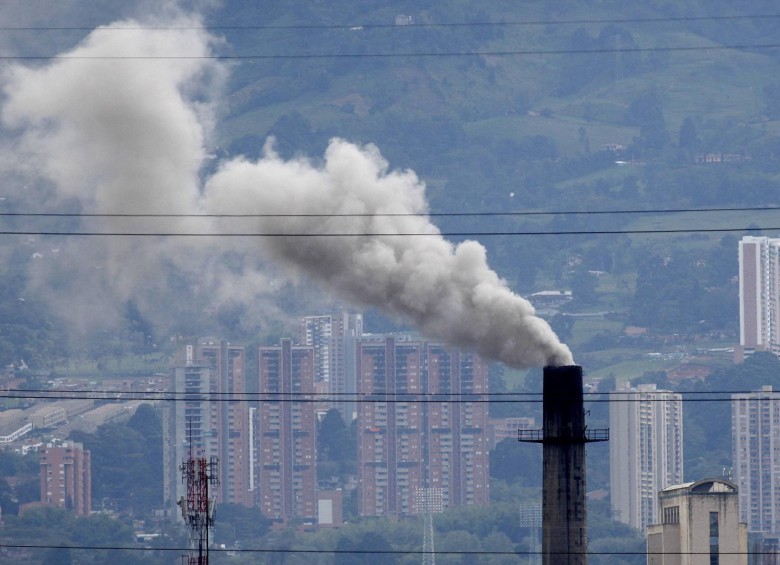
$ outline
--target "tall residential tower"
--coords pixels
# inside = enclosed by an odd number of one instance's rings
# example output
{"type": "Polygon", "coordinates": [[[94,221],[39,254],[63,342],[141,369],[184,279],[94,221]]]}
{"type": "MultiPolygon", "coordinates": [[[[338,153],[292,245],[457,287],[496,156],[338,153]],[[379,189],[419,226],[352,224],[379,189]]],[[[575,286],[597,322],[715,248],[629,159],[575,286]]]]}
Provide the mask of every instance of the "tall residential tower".
{"type": "Polygon", "coordinates": [[[316,420],[314,404],[315,349],[311,346],[294,346],[291,339],[283,339],[278,347],[258,347],[259,369],[259,390],[262,400],[259,406],[259,427],[256,436],[258,459],[258,480],[260,492],[260,508],[267,518],[283,523],[295,518],[315,524],[317,520],[316,476],[316,420]]]}
{"type": "Polygon", "coordinates": [[[48,445],[41,450],[40,461],[40,483],[41,501],[48,505],[69,509],[78,516],[89,516],[91,512],[91,474],[90,451],[83,449],[82,443],[66,442],[60,446],[48,445]]]}
{"type": "Polygon", "coordinates": [[[440,489],[443,507],[462,505],[485,505],[488,501],[488,449],[487,406],[483,398],[487,391],[487,365],[475,355],[439,345],[402,336],[366,336],[357,342],[356,359],[360,400],[358,408],[358,512],[365,516],[399,516],[419,514],[417,491],[421,489],[440,489]]]}
{"type": "Polygon", "coordinates": [[[683,482],[683,448],[682,399],[680,394],[664,390],[657,390],[654,384],[641,385],[632,389],[628,383],[621,383],[610,400],[610,488],[613,518],[644,532],[648,525],[657,523],[658,505],[657,493],[665,488],[683,482]]]}
{"type": "Polygon", "coordinates": [[[179,352],[176,365],[173,369],[173,392],[182,397],[181,401],[166,403],[163,409],[164,457],[164,486],[165,498],[170,507],[177,512],[175,504],[185,493],[179,468],[183,460],[190,455],[209,458],[218,456],[221,468],[217,501],[248,506],[254,506],[254,492],[250,490],[251,455],[249,442],[250,430],[249,410],[245,398],[245,352],[243,347],[234,346],[223,340],[205,338],[184,346],[179,352]]]}
{"type": "Polygon", "coordinates": [[[780,355],[780,238],[745,236],[739,243],[739,286],[740,320],[740,345],[736,359],[741,361],[742,357],[755,351],[769,351],[780,355]]]}
{"type": "Polygon", "coordinates": [[[777,454],[780,450],[780,396],[769,386],[765,386],[759,391],[732,395],[732,423],[733,477],[739,488],[740,521],[748,523],[748,532],[780,533],[780,459],[777,454]]]}

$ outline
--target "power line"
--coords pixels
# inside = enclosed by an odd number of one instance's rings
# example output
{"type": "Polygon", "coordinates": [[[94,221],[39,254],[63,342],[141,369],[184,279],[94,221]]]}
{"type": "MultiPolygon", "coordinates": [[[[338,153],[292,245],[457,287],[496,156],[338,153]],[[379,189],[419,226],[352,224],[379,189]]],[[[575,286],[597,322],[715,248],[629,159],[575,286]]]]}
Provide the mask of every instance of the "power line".
{"type": "Polygon", "coordinates": [[[349,233],[345,232],[293,233],[271,232],[150,232],[120,232],[116,231],[104,232],[80,231],[14,230],[1,230],[0,235],[11,236],[15,235],[30,236],[105,237],[239,237],[266,238],[300,238],[323,237],[486,237],[494,236],[602,235],[710,233],[757,232],[766,231],[780,231],[780,227],[747,227],[730,228],[673,228],[594,230],[557,230],[535,231],[444,231],[399,233],[379,232],[359,232],[349,233]]]}
{"type": "Polygon", "coordinates": [[[512,211],[442,212],[353,213],[96,213],[74,212],[0,212],[0,217],[103,218],[299,218],[335,218],[340,217],[351,218],[374,217],[472,217],[517,216],[590,215],[610,215],[696,213],[776,211],[780,210],[780,206],[767,206],[690,208],[642,209],[589,210],[512,211]]]}
{"type": "Polygon", "coordinates": [[[704,52],[708,51],[758,49],[780,49],[780,43],[754,44],[738,44],[695,46],[669,46],[614,48],[578,49],[520,50],[490,51],[373,53],[315,53],[293,54],[205,55],[63,55],[0,55],[0,60],[207,60],[285,60],[379,58],[428,58],[490,56],[498,57],[511,56],[578,55],[620,53],[675,52],[704,52]]]}
{"type": "MultiPolygon", "coordinates": [[[[216,391],[205,393],[191,393],[171,391],[129,391],[117,389],[102,390],[86,389],[0,389],[0,394],[19,392],[23,394],[90,394],[95,393],[119,395],[191,394],[199,394],[211,397],[232,396],[238,394],[246,396],[256,396],[269,395],[291,397],[354,397],[363,395],[376,396],[381,393],[340,392],[331,392],[327,393],[317,392],[297,392],[293,391],[281,392],[244,392],[240,393],[216,391]]],[[[633,390],[616,390],[600,392],[583,392],[584,397],[593,396],[616,396],[650,394],[657,394],[667,392],[684,395],[747,394],[758,393],[776,395],[780,395],[780,390],[735,390],[685,391],[669,391],[653,390],[649,391],[633,390]]],[[[496,397],[543,397],[543,392],[510,392],[431,392],[425,393],[403,392],[385,392],[381,396],[443,396],[454,397],[474,395],[496,397]]]]}
{"type": "MultiPolygon", "coordinates": [[[[262,403],[340,403],[373,404],[537,404],[544,402],[539,393],[530,398],[508,393],[501,395],[486,393],[463,393],[459,395],[440,393],[364,393],[351,396],[306,394],[301,392],[299,396],[291,396],[284,393],[249,393],[241,392],[217,394],[213,393],[161,392],[136,393],[123,391],[119,392],[93,391],[78,393],[66,391],[56,391],[35,393],[11,391],[0,391],[0,398],[36,400],[103,400],[129,402],[134,401],[237,403],[253,402],[262,403]]],[[[725,391],[723,392],[700,392],[696,393],[672,392],[680,395],[697,394],[702,396],[691,398],[640,398],[641,392],[617,392],[611,394],[623,396],[615,398],[606,393],[592,393],[598,397],[584,399],[588,403],[625,403],[644,402],[663,403],[680,401],[686,403],[711,402],[732,402],[742,400],[757,402],[777,399],[764,397],[753,397],[749,399],[733,399],[730,395],[765,393],[766,391],[735,392],[725,391]],[[703,395],[729,395],[725,396],[707,397],[703,395]]],[[[779,390],[771,394],[779,394],[779,390]]]]}
{"type": "MultiPolygon", "coordinates": [[[[421,555],[426,552],[416,549],[403,550],[401,549],[393,550],[300,549],[282,548],[215,548],[210,551],[217,552],[303,554],[324,554],[383,555],[421,555]]],[[[25,549],[60,549],[93,551],[98,550],[118,551],[169,552],[187,552],[188,548],[174,547],[103,546],[97,546],[53,544],[18,544],[0,543],[0,548],[25,549]]],[[[464,550],[437,550],[436,555],[480,555],[491,556],[508,555],[521,556],[542,555],[548,552],[538,551],[464,550]]],[[[676,551],[653,552],[647,551],[588,551],[587,555],[613,556],[620,555],[634,555],[638,556],[659,555],[710,555],[710,552],[676,551]]],[[[720,551],[718,555],[776,555],[775,551],[758,551],[730,552],[720,551]]],[[[550,555],[568,555],[568,552],[550,551],[550,555]]]]}
{"type": "MultiPolygon", "coordinates": [[[[732,15],[654,17],[638,18],[597,18],[554,20],[523,20],[468,22],[442,22],[438,23],[422,22],[409,25],[397,25],[393,23],[312,24],[264,25],[226,25],[204,26],[115,26],[102,28],[101,31],[156,31],[181,30],[231,31],[296,30],[340,30],[355,31],[377,29],[396,29],[405,31],[422,28],[507,27],[549,25],[625,24],[630,23],[671,23],[713,21],[729,21],[751,19],[763,20],[780,18],[780,14],[736,14],[732,15]]],[[[92,31],[96,26],[1,26],[0,31],[92,31]]]]}

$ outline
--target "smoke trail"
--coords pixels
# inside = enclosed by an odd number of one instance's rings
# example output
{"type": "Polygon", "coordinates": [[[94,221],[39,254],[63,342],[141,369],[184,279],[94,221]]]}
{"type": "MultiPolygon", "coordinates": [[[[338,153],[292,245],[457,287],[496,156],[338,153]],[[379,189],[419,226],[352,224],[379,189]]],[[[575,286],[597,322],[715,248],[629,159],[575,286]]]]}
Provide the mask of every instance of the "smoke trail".
{"type": "MultiPolygon", "coordinates": [[[[481,354],[519,367],[570,363],[572,357],[543,320],[488,267],[483,246],[471,241],[456,246],[445,240],[425,216],[387,216],[382,214],[425,214],[424,187],[412,172],[390,172],[377,149],[333,140],[320,168],[304,160],[283,161],[269,148],[259,162],[236,160],[224,163],[206,184],[202,198],[200,174],[213,119],[212,107],[225,76],[225,68],[207,57],[215,39],[199,26],[198,18],[180,16],[156,30],[140,29],[138,22],[128,20],[96,29],[76,47],[41,67],[12,66],[3,77],[3,124],[17,133],[11,147],[4,147],[0,161],[36,180],[29,199],[39,211],[43,192],[53,197],[45,205],[85,212],[114,213],[174,213],[221,212],[361,214],[349,217],[258,219],[255,229],[288,233],[355,233],[352,237],[269,238],[261,243],[269,256],[324,284],[335,294],[352,301],[378,307],[417,326],[425,335],[478,350],[481,354]],[[422,236],[369,235],[426,233],[422,236]]],[[[83,328],[118,320],[128,299],[163,328],[197,303],[207,317],[222,303],[241,304],[249,319],[285,318],[281,308],[271,300],[283,285],[250,240],[225,239],[213,241],[172,239],[158,241],[102,238],[58,243],[59,252],[33,263],[34,289],[48,293],[51,306],[83,328]]],[[[114,219],[85,227],[113,231],[206,231],[210,226],[190,220],[114,219]]],[[[232,221],[231,228],[241,231],[248,226],[232,221]]]]}
{"type": "Polygon", "coordinates": [[[263,158],[256,162],[239,159],[226,163],[207,181],[204,205],[212,213],[321,214],[315,217],[261,218],[252,226],[260,232],[294,234],[349,233],[349,237],[286,237],[264,238],[262,245],[272,256],[325,283],[330,290],[348,300],[375,306],[416,325],[426,336],[474,349],[484,356],[518,367],[571,364],[573,359],[567,347],[561,344],[546,322],[535,316],[531,304],[510,290],[504,281],[487,265],[485,248],[473,240],[456,245],[445,240],[425,214],[427,210],[423,185],[411,171],[391,172],[375,146],[360,147],[334,138],[328,148],[321,168],[304,160],[282,161],[268,144],[263,158]],[[428,234],[417,236],[392,235],[405,233],[428,234]],[[341,214],[358,214],[350,217],[336,217],[341,214]]]}
{"type": "MultiPolygon", "coordinates": [[[[207,58],[216,39],[201,28],[198,17],[179,15],[159,21],[122,20],[95,30],[76,46],[44,66],[12,65],[4,74],[2,119],[7,141],[0,157],[4,169],[24,179],[23,185],[3,193],[21,210],[101,213],[186,214],[195,212],[201,186],[200,169],[206,157],[205,147],[214,119],[214,105],[226,76],[226,68],[207,58]],[[139,29],[151,25],[161,29],[139,29]]],[[[259,305],[258,294],[267,293],[274,275],[257,271],[255,261],[232,261],[229,269],[214,242],[162,239],[95,238],[31,243],[40,259],[31,263],[32,282],[30,292],[47,300],[52,309],[83,331],[116,323],[122,317],[124,304],[130,300],[162,330],[196,304],[210,313],[222,304],[244,298],[247,303],[259,305]]],[[[66,225],[66,229],[118,232],[202,230],[209,226],[184,219],[151,220],[111,218],[66,225]]],[[[37,225],[51,229],[51,223],[37,225]]]]}

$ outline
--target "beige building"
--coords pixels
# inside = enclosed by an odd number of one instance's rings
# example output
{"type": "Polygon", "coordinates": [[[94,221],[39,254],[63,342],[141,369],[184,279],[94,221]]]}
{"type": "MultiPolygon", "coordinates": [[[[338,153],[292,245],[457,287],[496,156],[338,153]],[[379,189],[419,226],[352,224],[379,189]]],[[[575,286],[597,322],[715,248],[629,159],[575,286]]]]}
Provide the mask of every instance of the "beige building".
{"type": "Polygon", "coordinates": [[[647,565],[747,565],[747,525],[739,521],[737,484],[721,479],[705,479],[700,481],[671,486],[660,491],[658,497],[660,523],[649,526],[647,540],[647,565]]]}

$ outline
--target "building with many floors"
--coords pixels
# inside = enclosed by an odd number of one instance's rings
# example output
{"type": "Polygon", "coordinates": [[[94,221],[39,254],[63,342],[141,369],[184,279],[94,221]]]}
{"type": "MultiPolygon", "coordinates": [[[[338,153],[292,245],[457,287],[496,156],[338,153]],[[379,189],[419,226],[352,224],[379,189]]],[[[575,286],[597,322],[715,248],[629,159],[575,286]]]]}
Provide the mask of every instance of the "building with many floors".
{"type": "Polygon", "coordinates": [[[303,317],[300,322],[299,344],[313,347],[315,356],[315,367],[314,382],[318,390],[324,392],[327,399],[317,405],[318,412],[323,413],[332,408],[338,409],[346,425],[350,425],[356,414],[356,407],[350,396],[356,392],[355,363],[355,343],[363,334],[363,315],[346,312],[339,312],[331,314],[303,317]]]}
{"type": "Polygon", "coordinates": [[[487,389],[487,365],[475,355],[406,336],[364,336],[356,344],[356,364],[358,379],[358,512],[365,516],[401,516],[419,514],[416,494],[421,488],[441,488],[443,507],[462,505],[482,505],[488,503],[488,433],[487,404],[483,402],[487,389]]]}
{"type": "Polygon", "coordinates": [[[82,443],[66,442],[58,446],[50,444],[40,451],[40,485],[41,501],[45,504],[67,509],[79,516],[88,516],[91,511],[91,474],[90,451],[84,449],[82,443]]]}
{"type": "Polygon", "coordinates": [[[766,385],[759,391],[732,395],[732,421],[733,479],[739,487],[740,520],[746,523],[750,533],[780,534],[780,440],[780,398],[770,385],[766,385]]]}
{"type": "Polygon", "coordinates": [[[780,238],[745,236],[739,241],[739,296],[740,318],[740,345],[737,356],[737,360],[756,351],[768,351],[780,355],[780,238]]]}
{"type": "Polygon", "coordinates": [[[655,384],[640,385],[632,389],[629,383],[620,383],[617,390],[610,399],[610,492],[613,518],[644,532],[647,526],[657,522],[658,504],[657,493],[668,486],[681,483],[683,479],[683,425],[682,398],[679,393],[657,389],[655,384]]]}
{"type": "Polygon", "coordinates": [[[316,465],[316,420],[314,400],[315,350],[312,346],[297,346],[289,339],[283,339],[278,347],[258,347],[259,371],[258,390],[262,399],[258,408],[258,427],[256,435],[257,475],[260,494],[260,507],[265,516],[279,522],[286,522],[294,518],[310,523],[317,523],[316,465]]]}
{"type": "Polygon", "coordinates": [[[250,412],[245,397],[245,352],[243,347],[234,346],[223,340],[203,338],[194,343],[185,345],[179,352],[176,365],[173,369],[172,390],[181,401],[164,403],[163,410],[164,460],[164,486],[165,500],[172,511],[177,514],[176,503],[186,494],[180,468],[183,461],[191,455],[195,457],[219,458],[219,486],[217,492],[217,501],[253,507],[255,495],[251,487],[250,412]]]}

